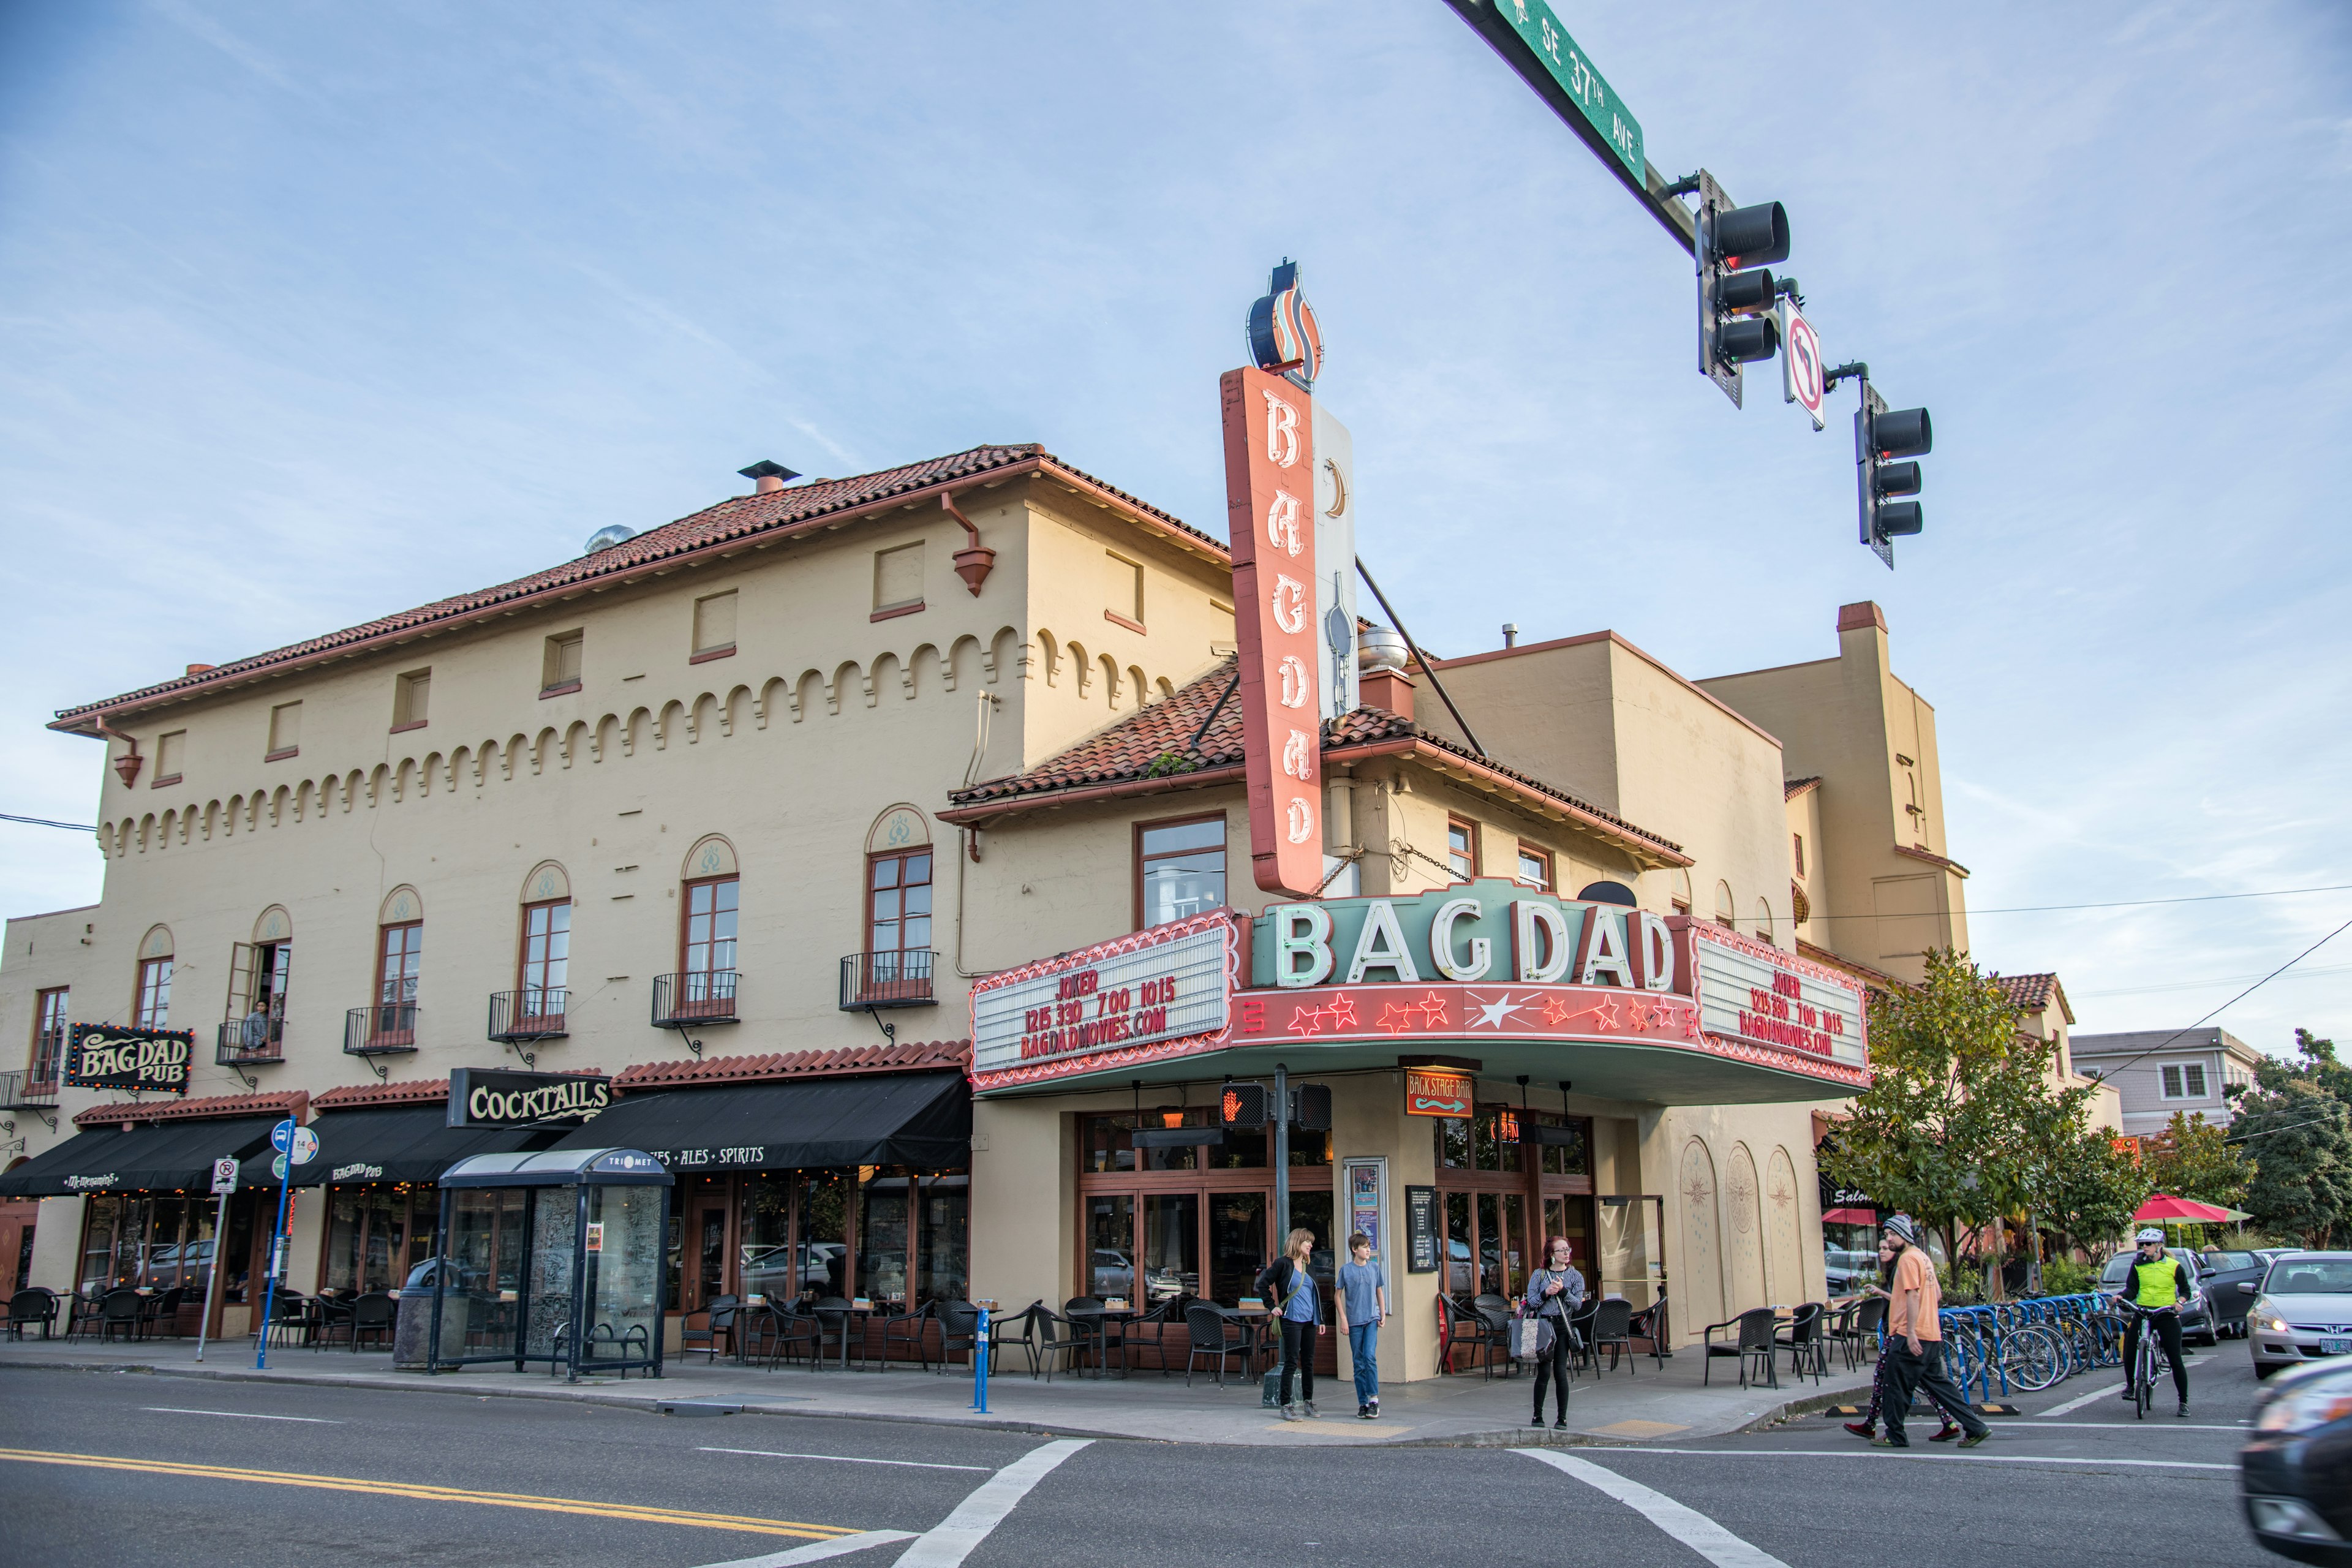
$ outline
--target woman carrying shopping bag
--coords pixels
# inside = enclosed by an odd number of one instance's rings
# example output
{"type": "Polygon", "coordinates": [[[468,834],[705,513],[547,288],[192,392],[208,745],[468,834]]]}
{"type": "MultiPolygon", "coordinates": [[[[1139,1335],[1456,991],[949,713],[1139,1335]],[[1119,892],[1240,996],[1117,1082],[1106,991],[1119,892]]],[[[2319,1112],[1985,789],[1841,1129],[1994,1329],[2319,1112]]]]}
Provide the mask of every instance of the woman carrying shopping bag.
{"type": "Polygon", "coordinates": [[[1533,1363],[1534,1400],[1532,1426],[1542,1427],[1547,1381],[1557,1390],[1557,1415],[1553,1428],[1565,1430],[1569,1398],[1568,1358],[1571,1352],[1570,1321],[1584,1302],[1586,1289],[1581,1273],[1571,1265],[1572,1245],[1566,1237],[1553,1236],[1548,1242],[1548,1264],[1531,1274],[1521,1307],[1523,1315],[1551,1330],[1549,1344],[1533,1363]]]}

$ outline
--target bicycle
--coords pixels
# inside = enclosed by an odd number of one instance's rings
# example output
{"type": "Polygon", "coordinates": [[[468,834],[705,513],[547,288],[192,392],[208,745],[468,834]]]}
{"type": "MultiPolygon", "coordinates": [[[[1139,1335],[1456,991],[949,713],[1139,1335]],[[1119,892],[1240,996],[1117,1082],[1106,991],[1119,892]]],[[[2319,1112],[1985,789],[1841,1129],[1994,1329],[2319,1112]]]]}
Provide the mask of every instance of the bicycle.
{"type": "Polygon", "coordinates": [[[2138,1321],[2137,1352],[2132,1370],[2130,1388],[2137,1419],[2143,1419],[2153,1402],[2155,1382],[2164,1364],[2153,1322],[2158,1316],[2177,1310],[2175,1307],[2144,1308],[2134,1303],[2129,1308],[2138,1321]]]}

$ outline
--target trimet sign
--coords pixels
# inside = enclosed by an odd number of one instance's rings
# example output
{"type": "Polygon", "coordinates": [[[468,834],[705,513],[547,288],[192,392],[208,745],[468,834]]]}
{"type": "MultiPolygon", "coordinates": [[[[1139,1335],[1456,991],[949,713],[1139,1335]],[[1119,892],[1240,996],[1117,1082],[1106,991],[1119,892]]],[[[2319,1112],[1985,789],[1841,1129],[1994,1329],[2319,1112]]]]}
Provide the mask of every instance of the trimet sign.
{"type": "Polygon", "coordinates": [[[1406,897],[1276,904],[1249,924],[1245,955],[1234,951],[1243,922],[1230,912],[1205,915],[990,977],[973,991],[974,1083],[982,1093],[1239,1047],[1348,1047],[1427,1052],[1442,1042],[1556,1040],[1693,1051],[1805,1074],[1848,1089],[1865,1081],[1864,1016],[1859,990],[1841,973],[1710,923],[1616,905],[1559,900],[1506,880],[1484,879],[1406,897]]]}

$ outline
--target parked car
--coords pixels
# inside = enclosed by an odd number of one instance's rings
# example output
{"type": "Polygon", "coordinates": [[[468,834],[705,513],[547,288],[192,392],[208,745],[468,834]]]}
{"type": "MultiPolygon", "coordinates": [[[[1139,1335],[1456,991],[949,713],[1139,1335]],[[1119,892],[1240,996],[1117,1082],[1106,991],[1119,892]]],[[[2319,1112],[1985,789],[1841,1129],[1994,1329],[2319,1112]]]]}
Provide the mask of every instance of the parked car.
{"type": "Polygon", "coordinates": [[[2225,1333],[2243,1338],[2253,1293],[2239,1291],[2238,1285],[2250,1283],[2258,1285],[2269,1262],[2257,1251],[2209,1249],[2200,1255],[2205,1287],[2225,1333]]]}
{"type": "Polygon", "coordinates": [[[1853,1295],[1878,1279],[1879,1261],[1875,1249],[1859,1250],[1831,1247],[1825,1249],[1825,1279],[1827,1293],[1833,1297],[1853,1295]]]}
{"type": "MultiPolygon", "coordinates": [[[[2166,1254],[2182,1265],[2189,1274],[2191,1297],[2180,1304],[2181,1332],[2184,1339],[2195,1338],[2209,1345],[2218,1343],[2221,1331],[2212,1297],[2201,1283],[2203,1273],[2196,1255],[2184,1248],[2168,1247],[2166,1254]]],[[[2123,1295],[2137,1252],[2130,1250],[2111,1258],[2103,1269],[2097,1289],[2105,1295],[2123,1295]]]]}
{"type": "Polygon", "coordinates": [[[2264,1378],[2284,1368],[2339,1356],[2352,1356],[2352,1251],[2301,1251],[2288,1253],[2271,1263],[2259,1286],[2239,1286],[2249,1303],[2250,1350],[2256,1376],[2264,1378]]]}
{"type": "Polygon", "coordinates": [[[1115,1248],[1096,1247],[1092,1252],[1091,1294],[1098,1299],[1129,1296],[1133,1278],[1132,1267],[1124,1253],[1115,1248]]]}
{"type": "Polygon", "coordinates": [[[2263,1387],[2253,1409],[2253,1436],[2241,1453],[2242,1506],[2259,1543],[2272,1552],[2306,1563],[2352,1566],[2352,1357],[2342,1361],[2312,1363],[2287,1370],[2263,1387]]]}

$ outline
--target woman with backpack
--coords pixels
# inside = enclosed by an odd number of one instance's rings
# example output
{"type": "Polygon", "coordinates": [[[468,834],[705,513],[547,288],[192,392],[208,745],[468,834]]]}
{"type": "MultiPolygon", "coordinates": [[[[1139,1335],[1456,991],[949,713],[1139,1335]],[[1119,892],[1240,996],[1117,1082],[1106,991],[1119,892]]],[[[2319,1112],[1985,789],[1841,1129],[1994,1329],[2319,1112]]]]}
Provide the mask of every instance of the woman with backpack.
{"type": "Polygon", "coordinates": [[[1281,1419],[1300,1420],[1299,1407],[1292,1403],[1294,1371],[1297,1375],[1306,1418],[1319,1418],[1314,1401],[1313,1340],[1326,1331],[1319,1294],[1308,1267],[1313,1247],[1313,1231],[1301,1226],[1289,1231],[1283,1257],[1274,1261],[1259,1278],[1256,1288],[1279,1322],[1282,1356],[1279,1397],[1281,1419]]]}

